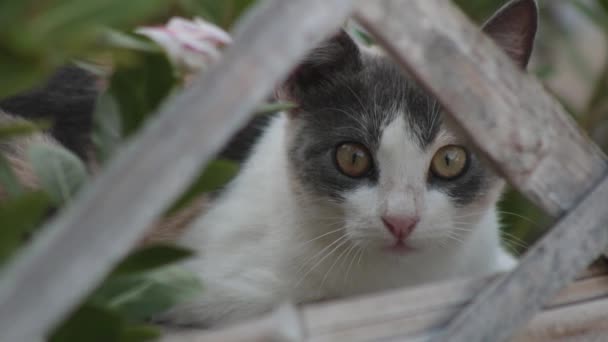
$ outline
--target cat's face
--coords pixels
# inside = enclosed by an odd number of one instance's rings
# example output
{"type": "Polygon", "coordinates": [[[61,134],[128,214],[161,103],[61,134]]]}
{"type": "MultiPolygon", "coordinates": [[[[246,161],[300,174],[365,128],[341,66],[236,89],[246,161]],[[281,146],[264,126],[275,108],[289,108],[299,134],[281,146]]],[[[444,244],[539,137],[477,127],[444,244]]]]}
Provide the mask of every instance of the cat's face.
{"type": "Polygon", "coordinates": [[[460,239],[467,229],[495,204],[502,183],[476,156],[463,136],[446,121],[437,102],[405,78],[394,64],[384,56],[359,55],[359,71],[333,75],[334,79],[304,96],[305,100],[292,119],[294,135],[289,152],[291,165],[301,190],[336,208],[330,215],[339,215],[345,233],[353,243],[371,248],[384,248],[398,252],[441,245],[447,239],[460,239]]]}
{"type": "MultiPolygon", "coordinates": [[[[328,215],[328,227],[342,230],[352,243],[368,248],[406,254],[429,248],[440,248],[451,240],[460,240],[496,205],[503,182],[475,153],[466,138],[442,111],[437,101],[414,83],[387,57],[363,51],[343,32],[311,53],[285,84],[284,94],[300,106],[291,113],[290,129],[293,133],[289,149],[290,166],[298,192],[326,207],[318,216],[328,215]]],[[[523,67],[527,63],[536,26],[536,15],[522,15],[536,8],[512,6],[498,14],[484,27],[488,33],[495,36],[506,51],[523,67]]]]}

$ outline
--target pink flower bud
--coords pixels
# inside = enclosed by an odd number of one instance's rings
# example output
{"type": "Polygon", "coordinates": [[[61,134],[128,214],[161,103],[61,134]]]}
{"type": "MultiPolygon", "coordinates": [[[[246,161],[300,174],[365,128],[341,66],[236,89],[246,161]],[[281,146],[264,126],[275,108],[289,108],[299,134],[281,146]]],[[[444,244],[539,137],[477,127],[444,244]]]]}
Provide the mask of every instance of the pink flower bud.
{"type": "Polygon", "coordinates": [[[220,48],[233,42],[230,35],[220,28],[199,18],[195,18],[193,21],[178,17],[172,17],[165,26],[161,26],[143,27],[136,29],[136,32],[149,38],[155,42],[165,50],[171,62],[179,67],[191,72],[203,69],[220,58],[220,48]]]}

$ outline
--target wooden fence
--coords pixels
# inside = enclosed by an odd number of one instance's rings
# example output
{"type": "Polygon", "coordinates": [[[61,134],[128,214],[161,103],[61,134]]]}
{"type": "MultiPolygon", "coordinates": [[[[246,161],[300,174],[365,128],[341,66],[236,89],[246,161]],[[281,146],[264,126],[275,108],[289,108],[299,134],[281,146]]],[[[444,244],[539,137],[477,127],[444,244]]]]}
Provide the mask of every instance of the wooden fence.
{"type": "MultiPolygon", "coordinates": [[[[237,25],[233,46],[226,52],[223,61],[161,110],[160,114],[142,130],[68,210],[52,221],[39,237],[10,265],[0,280],[0,329],[2,341],[38,341],[76,305],[130,249],[147,228],[196,176],[199,169],[214,155],[253,109],[306,53],[336,29],[351,15],[365,27],[399,64],[431,91],[511,184],[559,220],[555,227],[524,255],[514,272],[492,278],[435,285],[418,290],[398,291],[342,302],[296,308],[287,304],[266,317],[222,331],[194,334],[167,335],[166,341],[240,340],[315,341],[343,340],[410,339],[406,318],[417,320],[415,340],[452,341],[505,341],[512,337],[539,311],[580,297],[580,287],[592,288],[594,298],[606,295],[608,284],[605,275],[584,278],[555,296],[608,247],[608,164],[605,157],[585,136],[555,100],[550,97],[533,77],[525,75],[448,0],[289,0],[267,0],[254,9],[237,25]]],[[[591,319],[608,318],[608,300],[595,300],[591,319]]],[[[541,323],[557,318],[546,311],[538,316],[541,323]]],[[[586,309],[574,308],[576,316],[586,309]]]]}

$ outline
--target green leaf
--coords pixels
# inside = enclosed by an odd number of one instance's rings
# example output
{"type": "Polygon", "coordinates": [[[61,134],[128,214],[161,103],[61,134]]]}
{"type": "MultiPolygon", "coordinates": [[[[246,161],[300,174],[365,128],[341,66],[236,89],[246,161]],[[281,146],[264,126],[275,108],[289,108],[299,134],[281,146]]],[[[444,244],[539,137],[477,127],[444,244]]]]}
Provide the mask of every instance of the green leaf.
{"type": "Polygon", "coordinates": [[[155,245],[153,246],[147,246],[133,252],[122,261],[115,269],[112,274],[112,276],[124,276],[147,271],[180,261],[194,254],[192,251],[178,246],[162,245],[155,245]]]}
{"type": "Polygon", "coordinates": [[[124,322],[120,315],[113,311],[103,307],[91,304],[85,304],[75,312],[54,331],[50,338],[50,342],[104,342],[121,341],[123,333],[123,326],[124,322]]]}
{"type": "Polygon", "coordinates": [[[8,28],[14,27],[14,23],[18,23],[21,18],[23,17],[27,10],[30,1],[24,0],[4,0],[0,2],[0,32],[6,32],[8,28]]]}
{"type": "Polygon", "coordinates": [[[105,162],[113,155],[120,145],[122,141],[121,132],[121,120],[118,105],[113,97],[109,93],[105,92],[98,97],[93,117],[93,130],[91,139],[96,148],[98,158],[101,162],[105,162]]]}
{"type": "Polygon", "coordinates": [[[45,77],[49,75],[50,71],[40,62],[39,58],[21,54],[14,53],[8,50],[3,44],[2,40],[0,40],[0,66],[0,92],[0,98],[5,98],[18,92],[23,91],[33,86],[45,77]]]}
{"type": "Polygon", "coordinates": [[[193,13],[203,17],[226,29],[232,27],[235,22],[249,7],[255,3],[255,0],[224,0],[220,1],[214,0],[179,0],[180,5],[189,13],[193,13]]]}
{"type": "Polygon", "coordinates": [[[0,4],[0,76],[0,98],[28,88],[40,82],[56,68],[65,64],[73,57],[98,56],[100,52],[107,52],[108,45],[100,44],[100,37],[104,28],[109,27],[116,29],[131,29],[136,25],[153,16],[164,13],[170,6],[171,0],[89,0],[85,1],[75,0],[2,0],[0,4]]]}
{"type": "Polygon", "coordinates": [[[38,192],[28,192],[0,203],[0,222],[2,223],[0,227],[0,264],[6,261],[7,258],[13,254],[15,250],[23,244],[31,233],[36,229],[43,219],[49,208],[49,199],[45,194],[38,192]]]}
{"type": "Polygon", "coordinates": [[[137,131],[145,121],[149,115],[153,113],[162,102],[170,93],[176,82],[171,64],[166,57],[160,54],[142,54],[140,62],[133,65],[120,67],[115,71],[111,79],[110,89],[110,93],[119,105],[122,123],[123,136],[126,137],[137,131]]]}
{"type": "Polygon", "coordinates": [[[82,185],[86,181],[87,175],[85,167],[79,158],[69,151],[61,146],[38,143],[34,143],[28,147],[28,156],[33,169],[40,182],[42,187],[49,195],[55,204],[62,204],[72,198],[75,193],[82,185]]]}
{"type": "Polygon", "coordinates": [[[556,71],[553,65],[546,64],[542,64],[542,65],[537,66],[535,70],[533,70],[533,72],[539,79],[544,80],[548,79],[553,76],[556,72],[556,71]]]}
{"type": "Polygon", "coordinates": [[[602,8],[605,13],[608,13],[608,0],[598,0],[598,2],[602,8]]]}
{"type": "Polygon", "coordinates": [[[463,11],[475,21],[479,23],[483,22],[486,19],[502,4],[505,2],[501,0],[453,0],[463,11]]]}
{"type": "Polygon", "coordinates": [[[109,28],[104,30],[102,42],[114,48],[122,48],[137,51],[148,53],[163,53],[163,50],[157,45],[152,43],[148,40],[141,39],[137,38],[140,36],[133,35],[116,30],[110,29],[109,28]]]}
{"type": "Polygon", "coordinates": [[[254,115],[263,115],[270,114],[291,109],[295,108],[298,106],[294,103],[288,102],[276,102],[272,103],[265,103],[257,107],[254,112],[254,115]]]}
{"type": "Polygon", "coordinates": [[[105,305],[119,312],[132,320],[139,321],[161,313],[175,305],[191,300],[201,293],[203,287],[195,275],[176,266],[162,268],[156,271],[121,277],[112,277],[105,281],[90,299],[95,303],[105,305]]]}
{"type": "Polygon", "coordinates": [[[161,335],[161,331],[157,328],[153,326],[147,325],[131,325],[126,327],[123,331],[119,341],[122,342],[141,342],[150,341],[158,339],[161,335]]]}
{"type": "Polygon", "coordinates": [[[222,187],[234,177],[238,173],[239,167],[237,163],[227,160],[218,159],[210,163],[189,188],[175,203],[168,211],[168,213],[172,213],[182,208],[195,198],[204,193],[216,190],[222,187]]]}
{"type": "Polygon", "coordinates": [[[13,171],[8,161],[5,156],[0,153],[0,188],[7,193],[9,197],[12,197],[20,194],[23,190],[21,185],[19,181],[13,171]]]}
{"type": "Polygon", "coordinates": [[[371,46],[375,45],[375,39],[360,25],[356,21],[350,20],[346,24],[345,29],[353,35],[356,39],[362,43],[367,46],[371,46]]]}
{"type": "Polygon", "coordinates": [[[23,120],[15,120],[8,123],[0,123],[0,140],[17,137],[30,135],[39,131],[50,127],[50,124],[47,122],[35,122],[23,120]]]}
{"type": "Polygon", "coordinates": [[[61,42],[63,47],[72,48],[90,44],[92,40],[99,32],[99,28],[103,26],[128,28],[146,18],[167,8],[169,1],[165,0],[132,0],[128,1],[118,0],[89,0],[85,1],[75,0],[55,1],[54,6],[49,6],[41,13],[33,18],[23,33],[25,44],[40,44],[48,46],[51,44],[61,42]]]}

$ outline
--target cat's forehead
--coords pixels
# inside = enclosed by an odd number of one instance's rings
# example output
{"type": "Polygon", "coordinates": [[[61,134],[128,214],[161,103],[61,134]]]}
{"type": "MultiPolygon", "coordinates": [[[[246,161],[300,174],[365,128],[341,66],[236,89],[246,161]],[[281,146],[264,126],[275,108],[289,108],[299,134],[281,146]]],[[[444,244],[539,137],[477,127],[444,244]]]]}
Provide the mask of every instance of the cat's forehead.
{"type": "Polygon", "coordinates": [[[419,87],[409,78],[389,59],[382,56],[366,55],[363,59],[363,66],[359,72],[338,74],[333,80],[322,85],[314,92],[309,93],[303,104],[303,110],[310,114],[309,119],[313,121],[315,126],[331,128],[334,134],[338,135],[348,132],[356,138],[372,145],[377,142],[386,127],[398,117],[403,117],[404,124],[404,134],[408,134],[420,148],[424,149],[431,144],[439,132],[441,125],[440,105],[435,99],[419,87]]]}

